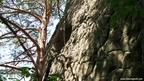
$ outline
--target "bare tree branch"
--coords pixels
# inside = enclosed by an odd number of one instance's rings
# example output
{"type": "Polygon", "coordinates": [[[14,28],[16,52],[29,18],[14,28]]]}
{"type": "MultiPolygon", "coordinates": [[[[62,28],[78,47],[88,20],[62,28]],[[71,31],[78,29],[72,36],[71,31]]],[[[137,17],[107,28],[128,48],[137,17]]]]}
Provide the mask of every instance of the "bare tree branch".
{"type": "MultiPolygon", "coordinates": [[[[34,28],[28,27],[22,30],[28,31],[27,30],[35,31],[39,31],[39,29],[38,28],[34,28]]],[[[2,34],[0,37],[1,38],[8,35],[11,35],[13,32],[7,32],[9,33],[2,34]]],[[[15,30],[14,32],[19,32],[21,30],[15,30]]],[[[2,31],[1,30],[1,32],[2,32],[2,31]]]]}
{"type": "MultiPolygon", "coordinates": [[[[17,38],[20,43],[20,44],[24,50],[25,50],[27,54],[30,58],[33,64],[38,71],[38,69],[36,63],[33,58],[29,53],[25,46],[23,44],[19,37],[18,38],[16,32],[14,32],[14,31],[7,22],[9,21],[5,21],[7,20],[0,15],[0,18],[5,25],[9,28],[9,31],[10,29],[17,38]]],[[[24,29],[23,31],[25,32],[24,29]]]]}
{"type": "Polygon", "coordinates": [[[0,35],[0,39],[4,39],[15,38],[19,37],[20,38],[28,39],[28,37],[20,36],[15,37],[17,36],[7,36],[1,37],[0,35]]]}
{"type": "Polygon", "coordinates": [[[15,13],[19,13],[28,14],[33,16],[39,20],[40,21],[42,21],[42,19],[41,15],[31,12],[29,12],[26,10],[16,9],[18,8],[12,8],[8,6],[2,5],[5,9],[6,8],[10,9],[15,10],[15,13]]]}
{"type": "MultiPolygon", "coordinates": [[[[14,58],[15,59],[19,57],[25,53],[27,52],[25,51],[19,54],[19,55],[14,58]]],[[[35,47],[35,45],[29,48],[26,49],[29,50],[35,47]]],[[[33,56],[35,54],[30,54],[33,56]]]]}
{"type": "Polygon", "coordinates": [[[13,60],[15,61],[6,62],[2,64],[8,64],[18,62],[33,62],[29,60],[13,60]]]}
{"type": "Polygon", "coordinates": [[[18,66],[14,66],[6,64],[0,64],[0,66],[5,67],[11,68],[14,69],[21,71],[22,71],[22,69],[17,67],[18,66]]]}
{"type": "Polygon", "coordinates": [[[0,17],[2,19],[7,21],[5,22],[8,22],[20,30],[22,31],[20,32],[23,32],[32,42],[36,45],[37,49],[41,49],[40,48],[38,44],[35,39],[32,38],[22,27],[17,24],[16,24],[13,22],[4,18],[1,16],[0,17]]]}

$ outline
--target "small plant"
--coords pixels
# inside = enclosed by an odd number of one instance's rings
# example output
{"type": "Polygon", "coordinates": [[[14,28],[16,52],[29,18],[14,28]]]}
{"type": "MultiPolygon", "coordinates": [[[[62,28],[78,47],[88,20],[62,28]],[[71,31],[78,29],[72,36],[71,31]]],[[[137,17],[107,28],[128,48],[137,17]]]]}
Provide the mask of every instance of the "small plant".
{"type": "Polygon", "coordinates": [[[60,74],[51,74],[50,76],[46,77],[46,79],[44,80],[49,81],[59,81],[57,80],[61,81],[62,79],[62,75],[60,74]]]}
{"type": "Polygon", "coordinates": [[[6,81],[6,78],[2,75],[0,73],[0,81],[6,81]]]}
{"type": "Polygon", "coordinates": [[[132,17],[132,20],[136,20],[135,19],[138,15],[143,16],[144,14],[144,9],[140,6],[142,6],[141,3],[142,5],[142,0],[106,0],[106,1],[109,5],[111,3],[115,5],[114,8],[114,13],[111,17],[110,29],[111,28],[116,28],[120,26],[121,26],[122,23],[124,23],[126,17],[129,15],[132,17]]]}

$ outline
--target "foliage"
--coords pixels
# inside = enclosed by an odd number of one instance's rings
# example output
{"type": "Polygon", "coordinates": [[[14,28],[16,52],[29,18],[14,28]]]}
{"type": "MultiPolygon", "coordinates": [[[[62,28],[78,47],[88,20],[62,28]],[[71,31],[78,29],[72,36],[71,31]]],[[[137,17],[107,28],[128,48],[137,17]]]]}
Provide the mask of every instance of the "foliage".
{"type": "Polygon", "coordinates": [[[57,79],[62,80],[62,75],[60,74],[53,74],[51,75],[47,77],[46,76],[46,81],[57,81],[57,79]]]}
{"type": "Polygon", "coordinates": [[[4,0],[0,0],[0,4],[2,1],[4,0]]]}
{"type": "Polygon", "coordinates": [[[111,28],[116,28],[122,25],[122,24],[125,20],[128,15],[131,16],[133,21],[135,20],[138,15],[143,16],[144,16],[144,11],[143,4],[144,6],[143,2],[144,4],[143,0],[107,0],[105,1],[109,4],[111,4],[115,5],[114,8],[114,12],[115,12],[111,17],[110,29],[111,28]]]}
{"type": "Polygon", "coordinates": [[[21,81],[17,78],[9,78],[9,81],[21,81]]]}
{"type": "Polygon", "coordinates": [[[22,71],[19,73],[23,76],[29,77],[30,75],[29,70],[31,69],[28,67],[21,67],[22,71]]]}
{"type": "MultiPolygon", "coordinates": [[[[29,73],[31,69],[28,67],[22,67],[21,66],[22,70],[20,73],[21,75],[26,77],[30,77],[34,80],[32,81],[38,81],[36,74],[34,72],[30,74],[31,73],[29,73]]],[[[60,74],[52,74],[44,79],[46,80],[44,81],[55,81],[62,80],[62,75],[60,74]]],[[[0,75],[0,81],[7,81],[7,78],[1,74],[0,75]]],[[[9,81],[20,81],[20,79],[16,78],[8,78],[9,81]]]]}
{"type": "MultiPolygon", "coordinates": [[[[53,74],[45,78],[45,81],[56,81],[61,80],[62,81],[62,75],[60,74],[53,74]]],[[[30,77],[30,73],[29,75],[28,70],[25,66],[23,69],[25,69],[20,73],[23,75],[27,77],[30,77]],[[27,70],[26,71],[26,69],[27,69],[27,70]]],[[[16,78],[8,78],[9,81],[22,81],[20,79],[16,78]]],[[[38,81],[38,80],[35,74],[33,72],[31,79],[32,77],[33,81],[38,81]]],[[[0,75],[0,81],[7,81],[6,77],[2,75],[0,75]]]]}
{"type": "Polygon", "coordinates": [[[0,73],[0,81],[6,81],[6,78],[2,75],[0,73]]]}
{"type": "MultiPolygon", "coordinates": [[[[0,74],[0,81],[7,81],[6,77],[0,74]]],[[[8,78],[8,81],[21,81],[17,78],[8,78]]]]}

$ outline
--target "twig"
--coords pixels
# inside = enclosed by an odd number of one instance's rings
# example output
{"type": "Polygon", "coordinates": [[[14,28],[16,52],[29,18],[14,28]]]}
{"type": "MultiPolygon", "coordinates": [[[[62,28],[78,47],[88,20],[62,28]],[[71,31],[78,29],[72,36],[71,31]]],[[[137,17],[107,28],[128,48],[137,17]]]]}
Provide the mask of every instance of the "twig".
{"type": "MultiPolygon", "coordinates": [[[[17,38],[20,43],[20,44],[24,50],[25,50],[27,54],[30,58],[33,64],[38,71],[38,69],[36,63],[33,58],[29,53],[25,46],[24,46],[22,41],[21,41],[19,37],[18,38],[16,32],[12,29],[5,18],[3,18],[0,14],[0,18],[4,24],[8,27],[11,32],[13,32],[13,33],[17,38]]],[[[24,29],[23,31],[25,32],[24,29]]],[[[10,22],[10,21],[9,20],[9,22],[10,22]]],[[[27,34],[27,33],[26,32],[26,34],[27,34]]]]}
{"type": "Polygon", "coordinates": [[[21,71],[22,71],[22,69],[15,66],[10,65],[6,64],[0,64],[0,66],[5,67],[11,68],[14,69],[21,71]]]}

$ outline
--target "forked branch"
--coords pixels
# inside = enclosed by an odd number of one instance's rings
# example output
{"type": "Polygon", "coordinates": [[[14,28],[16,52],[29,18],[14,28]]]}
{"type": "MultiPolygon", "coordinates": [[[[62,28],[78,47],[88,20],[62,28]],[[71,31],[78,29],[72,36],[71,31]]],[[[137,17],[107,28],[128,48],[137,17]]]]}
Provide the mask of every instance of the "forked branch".
{"type": "MultiPolygon", "coordinates": [[[[17,35],[15,31],[12,29],[8,23],[8,21],[0,15],[0,18],[2,21],[8,28],[12,33],[13,31],[13,33],[17,38],[20,44],[24,50],[24,52],[25,50],[27,54],[31,60],[36,69],[38,70],[36,63],[33,58],[32,56],[27,49],[23,44],[23,43],[17,35]]],[[[9,67],[7,65],[4,66],[9,67]]]]}

